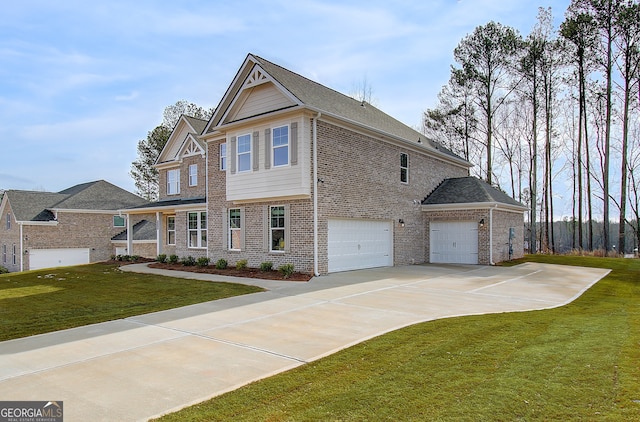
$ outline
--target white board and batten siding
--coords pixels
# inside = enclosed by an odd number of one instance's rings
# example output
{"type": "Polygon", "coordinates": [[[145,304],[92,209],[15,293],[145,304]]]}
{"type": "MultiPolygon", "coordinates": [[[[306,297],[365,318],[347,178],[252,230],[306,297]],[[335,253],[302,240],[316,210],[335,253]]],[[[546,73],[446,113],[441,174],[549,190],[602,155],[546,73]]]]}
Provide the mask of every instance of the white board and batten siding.
{"type": "Polygon", "coordinates": [[[430,263],[477,264],[478,264],[478,223],[474,221],[439,221],[430,223],[430,263]]]}
{"type": "Polygon", "coordinates": [[[343,219],[328,219],[328,272],[335,272],[378,267],[393,266],[393,234],[391,221],[343,219]]]}
{"type": "Polygon", "coordinates": [[[69,266],[88,264],[90,261],[90,252],[89,248],[60,248],[56,249],[33,249],[29,250],[29,270],[69,266]]]}

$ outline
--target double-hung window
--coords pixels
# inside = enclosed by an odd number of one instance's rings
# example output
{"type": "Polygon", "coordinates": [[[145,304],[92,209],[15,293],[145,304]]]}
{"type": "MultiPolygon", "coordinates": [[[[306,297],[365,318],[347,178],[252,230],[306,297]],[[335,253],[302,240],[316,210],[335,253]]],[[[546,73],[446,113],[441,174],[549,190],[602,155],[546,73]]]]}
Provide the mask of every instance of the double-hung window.
{"type": "Polygon", "coordinates": [[[199,212],[188,212],[188,248],[205,248],[207,244],[207,217],[206,212],[203,211],[199,212]]]}
{"type": "Polygon", "coordinates": [[[289,164],[289,126],[281,126],[273,129],[272,151],[273,165],[274,167],[285,166],[289,164]]]}
{"type": "Polygon", "coordinates": [[[198,168],[197,164],[192,164],[190,165],[189,166],[189,186],[197,186],[198,182],[197,177],[198,179],[198,168]]]}
{"type": "Polygon", "coordinates": [[[180,169],[175,169],[173,170],[168,170],[167,175],[167,195],[175,195],[180,193],[180,169]]]}
{"type": "Polygon", "coordinates": [[[174,216],[167,216],[166,222],[167,230],[167,245],[175,245],[176,243],[176,230],[175,221],[176,217],[174,216]]]}
{"type": "Polygon", "coordinates": [[[237,137],[237,166],[238,172],[245,172],[251,170],[252,157],[251,144],[251,134],[248,134],[237,137]]]}
{"type": "Polygon", "coordinates": [[[14,243],[12,246],[12,262],[15,266],[17,263],[17,251],[16,246],[14,243]]]}
{"type": "Polygon", "coordinates": [[[400,153],[400,181],[403,183],[408,183],[409,171],[408,154],[404,153],[400,153]]]}
{"type": "Polygon", "coordinates": [[[224,172],[227,168],[227,144],[225,143],[221,143],[220,146],[220,170],[224,172]]]}
{"type": "Polygon", "coordinates": [[[241,209],[237,208],[233,209],[229,209],[228,220],[228,248],[231,250],[240,250],[242,246],[241,244],[242,234],[241,209]]]}
{"type": "Polygon", "coordinates": [[[11,217],[10,213],[7,213],[6,216],[6,230],[10,230],[11,228],[11,217]]]}
{"type": "Polygon", "coordinates": [[[6,263],[7,261],[7,247],[6,245],[2,245],[2,257],[3,263],[6,263]]]}
{"type": "Polygon", "coordinates": [[[269,211],[270,217],[269,229],[270,243],[270,251],[284,251],[286,239],[285,236],[286,229],[285,208],[284,206],[272,206],[269,211]]]}

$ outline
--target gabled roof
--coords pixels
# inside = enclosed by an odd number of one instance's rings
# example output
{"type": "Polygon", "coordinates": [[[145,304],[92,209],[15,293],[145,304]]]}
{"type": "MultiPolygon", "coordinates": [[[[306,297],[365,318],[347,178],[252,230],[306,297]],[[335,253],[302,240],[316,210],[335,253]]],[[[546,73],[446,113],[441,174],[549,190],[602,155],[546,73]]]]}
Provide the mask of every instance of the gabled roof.
{"type": "Polygon", "coordinates": [[[493,187],[487,183],[475,177],[469,176],[465,177],[445,179],[422,203],[423,206],[436,206],[460,204],[502,204],[514,208],[520,208],[525,211],[527,208],[519,202],[515,200],[505,193],[493,187]]]}
{"type": "MultiPolygon", "coordinates": [[[[133,239],[131,240],[137,241],[152,240],[156,240],[157,235],[155,222],[151,222],[147,220],[142,220],[133,226],[133,239]]],[[[111,240],[116,241],[127,241],[127,230],[125,230],[112,237],[111,240]]]]}
{"type": "Polygon", "coordinates": [[[16,221],[53,221],[54,217],[52,210],[60,209],[114,211],[118,209],[146,204],[147,201],[123,189],[103,180],[76,185],[56,193],[48,192],[13,190],[6,191],[7,199],[10,203],[16,221]]]}
{"type": "Polygon", "coordinates": [[[168,139],[155,164],[161,164],[179,160],[181,155],[191,142],[195,143],[202,152],[206,151],[206,146],[204,142],[198,138],[206,126],[208,121],[185,115],[181,115],[178,121],[174,127],[168,139]]]}
{"type": "Polygon", "coordinates": [[[229,123],[222,120],[233,106],[235,100],[245,86],[244,81],[253,74],[255,69],[263,71],[268,75],[270,81],[275,81],[276,85],[285,90],[288,97],[294,100],[290,108],[302,107],[348,122],[407,141],[417,146],[446,156],[469,166],[470,164],[442,145],[428,138],[424,135],[390,116],[368,103],[347,96],[257,56],[249,54],[217,108],[208,124],[204,134],[215,132],[222,123],[229,123]]]}

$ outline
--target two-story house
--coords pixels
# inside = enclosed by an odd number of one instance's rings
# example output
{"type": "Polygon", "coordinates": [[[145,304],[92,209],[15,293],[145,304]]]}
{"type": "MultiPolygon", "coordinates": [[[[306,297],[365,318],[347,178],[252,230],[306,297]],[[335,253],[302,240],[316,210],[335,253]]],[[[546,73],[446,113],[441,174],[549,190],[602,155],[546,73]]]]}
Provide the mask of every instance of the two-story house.
{"type": "MultiPolygon", "coordinates": [[[[141,227],[151,223],[145,220],[149,215],[140,214],[129,220],[117,210],[126,207],[131,207],[146,204],[146,200],[106,181],[102,180],[80,184],[58,192],[7,190],[0,205],[0,217],[2,221],[0,228],[0,265],[12,272],[62,266],[82,264],[107,260],[116,252],[111,238],[127,229],[127,224],[141,227]]],[[[138,244],[132,251],[138,255],[153,256],[154,247],[150,252],[146,244],[138,244]]]]}
{"type": "Polygon", "coordinates": [[[468,176],[470,164],[459,156],[369,104],[349,97],[259,57],[248,55],[212,116],[199,133],[194,123],[179,122],[158,163],[169,206],[156,214],[163,232],[159,234],[158,251],[173,251],[180,255],[206,255],[214,261],[223,257],[232,264],[245,258],[252,267],[268,260],[276,266],[291,263],[298,270],[317,274],[363,268],[430,262],[476,263],[488,264],[523,255],[523,206],[480,180],[468,176]],[[169,192],[175,192],[175,183],[184,183],[188,151],[195,151],[206,172],[201,193],[185,193],[171,202],[169,192]],[[175,211],[175,220],[165,220],[175,211]],[[165,241],[175,237],[175,244],[165,241]]]}

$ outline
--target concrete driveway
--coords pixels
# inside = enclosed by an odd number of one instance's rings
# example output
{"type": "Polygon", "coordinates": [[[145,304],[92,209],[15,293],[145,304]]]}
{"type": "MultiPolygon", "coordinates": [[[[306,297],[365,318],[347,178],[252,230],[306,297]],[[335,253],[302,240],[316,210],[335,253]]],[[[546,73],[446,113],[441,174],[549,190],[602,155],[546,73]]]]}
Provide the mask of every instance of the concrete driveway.
{"type": "MultiPolygon", "coordinates": [[[[65,421],[126,421],[145,420],[204,400],[257,380],[304,364],[383,333],[423,321],[462,315],[542,309],[560,306],[573,300],[607,274],[607,270],[528,263],[510,268],[496,267],[431,265],[385,268],[340,273],[315,278],[308,283],[243,280],[271,289],[263,292],[0,343],[0,400],[55,400],[64,402],[65,421]]],[[[220,280],[219,276],[185,273],[188,277],[220,280]]],[[[130,266],[130,270],[158,272],[142,266],[130,266]]]]}

